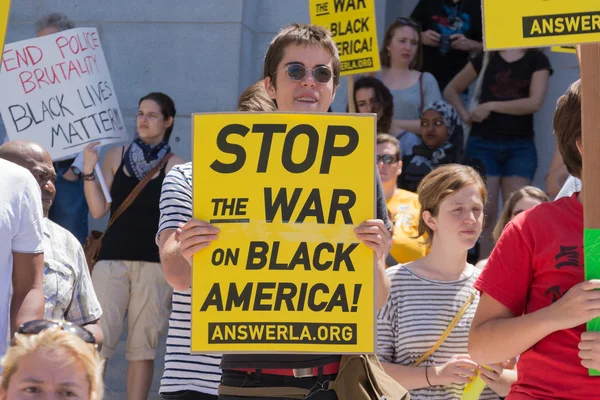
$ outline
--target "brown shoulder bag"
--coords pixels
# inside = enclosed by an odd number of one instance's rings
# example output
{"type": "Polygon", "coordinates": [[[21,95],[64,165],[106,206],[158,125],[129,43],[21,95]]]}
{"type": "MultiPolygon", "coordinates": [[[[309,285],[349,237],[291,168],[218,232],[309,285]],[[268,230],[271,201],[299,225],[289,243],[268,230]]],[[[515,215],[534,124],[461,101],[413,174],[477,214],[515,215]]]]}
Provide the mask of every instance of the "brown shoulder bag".
{"type": "Polygon", "coordinates": [[[134,201],[140,193],[153,177],[156,174],[164,167],[173,155],[173,153],[167,153],[159,163],[150,171],[143,178],[136,186],[119,207],[111,217],[104,232],[94,230],[90,232],[83,246],[84,252],[90,273],[91,274],[101,249],[103,237],[110,227],[116,220],[134,201]]]}

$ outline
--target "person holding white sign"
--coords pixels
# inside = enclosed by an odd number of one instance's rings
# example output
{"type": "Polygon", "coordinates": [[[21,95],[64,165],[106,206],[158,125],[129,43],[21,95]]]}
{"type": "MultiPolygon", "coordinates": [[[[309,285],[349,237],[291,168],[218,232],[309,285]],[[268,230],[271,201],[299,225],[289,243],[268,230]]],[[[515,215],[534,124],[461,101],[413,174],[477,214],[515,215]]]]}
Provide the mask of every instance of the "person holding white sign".
{"type": "Polygon", "coordinates": [[[119,146],[109,150],[102,164],[102,169],[113,203],[107,202],[94,174],[94,169],[99,160],[96,141],[85,148],[83,177],[85,184],[85,194],[93,217],[98,219],[110,212],[111,216],[119,214],[108,228],[102,240],[102,246],[92,273],[92,280],[103,311],[101,321],[105,341],[101,351],[102,357],[111,358],[122,332],[124,318],[128,315],[128,337],[126,358],[129,362],[127,377],[127,400],[146,400],[152,379],[156,352],[160,336],[166,332],[171,305],[171,289],[165,279],[154,237],[159,217],[159,200],[162,183],[167,173],[174,165],[183,163],[183,159],[171,153],[168,141],[172,132],[176,110],[172,99],[163,93],[151,93],[140,99],[137,116],[137,127],[138,135],[129,146],[119,146]],[[124,211],[117,213],[122,204],[126,204],[124,211]]]}

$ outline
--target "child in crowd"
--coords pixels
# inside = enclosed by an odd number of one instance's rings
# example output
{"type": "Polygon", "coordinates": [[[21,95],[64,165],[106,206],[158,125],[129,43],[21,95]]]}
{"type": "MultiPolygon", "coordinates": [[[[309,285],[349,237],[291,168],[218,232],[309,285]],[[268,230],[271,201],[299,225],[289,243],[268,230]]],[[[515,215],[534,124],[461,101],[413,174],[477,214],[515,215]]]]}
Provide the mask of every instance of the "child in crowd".
{"type": "Polygon", "coordinates": [[[487,197],[485,185],[479,173],[469,166],[452,164],[438,167],[425,177],[419,187],[419,199],[421,206],[418,231],[419,236],[427,235],[427,242],[430,247],[430,253],[419,260],[389,268],[387,273],[392,283],[390,296],[378,315],[378,354],[387,373],[410,391],[411,399],[416,400],[437,398],[444,399],[460,399],[466,385],[481,371],[482,377],[488,385],[479,398],[484,399],[497,399],[508,392],[510,384],[515,378],[514,370],[504,370],[500,364],[488,364],[489,370],[473,361],[467,352],[469,328],[479,300],[473,286],[481,271],[467,262],[467,251],[474,246],[482,230],[483,210],[487,197]]]}
{"type": "Polygon", "coordinates": [[[423,143],[415,147],[412,154],[403,157],[403,171],[398,180],[398,187],[409,191],[416,192],[418,185],[425,176],[437,166],[452,163],[460,163],[463,159],[463,127],[454,109],[446,102],[438,100],[426,106],[421,119],[420,133],[423,143]]]}
{"type": "MultiPolygon", "coordinates": [[[[475,285],[482,295],[471,329],[469,340],[469,353],[477,363],[494,362],[519,355],[517,381],[512,385],[508,400],[548,399],[574,400],[598,398],[598,386],[600,378],[589,375],[588,368],[600,366],[600,335],[585,330],[587,322],[600,315],[600,280],[584,281],[583,238],[584,234],[582,192],[576,192],[571,196],[541,204],[516,216],[505,228],[485,268],[475,285]]],[[[576,177],[582,176],[581,139],[581,82],[577,81],[559,98],[554,118],[554,131],[561,154],[570,174],[576,177]]]]}
{"type": "Polygon", "coordinates": [[[399,138],[405,156],[412,155],[413,147],[420,144],[420,119],[425,105],[437,100],[441,100],[441,94],[436,80],[431,74],[419,72],[422,64],[422,46],[420,36],[420,28],[415,22],[407,18],[399,18],[390,25],[385,33],[380,55],[382,70],[377,76],[389,89],[393,96],[394,106],[394,113],[392,125],[389,133],[399,138]]]}
{"type": "Polygon", "coordinates": [[[397,187],[397,178],[402,172],[401,148],[398,140],[389,134],[378,134],[377,139],[377,166],[380,175],[390,217],[394,225],[393,242],[386,264],[390,266],[417,260],[425,256],[427,252],[427,246],[417,237],[420,206],[417,194],[397,187]]]}

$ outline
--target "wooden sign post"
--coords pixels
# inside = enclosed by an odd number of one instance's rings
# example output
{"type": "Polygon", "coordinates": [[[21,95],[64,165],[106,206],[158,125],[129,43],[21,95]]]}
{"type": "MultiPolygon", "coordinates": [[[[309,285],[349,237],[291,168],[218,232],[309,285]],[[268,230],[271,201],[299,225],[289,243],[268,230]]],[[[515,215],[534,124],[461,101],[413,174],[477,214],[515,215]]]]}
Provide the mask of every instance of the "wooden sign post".
{"type": "MultiPolygon", "coordinates": [[[[484,46],[486,50],[554,46],[577,45],[581,73],[582,105],[583,189],[582,193],[584,210],[584,258],[585,280],[600,279],[600,182],[596,175],[600,169],[600,98],[600,27],[597,22],[600,18],[600,2],[593,0],[562,1],[558,0],[529,0],[525,3],[521,0],[483,0],[484,46]]],[[[600,331],[600,318],[596,318],[587,324],[588,331],[600,331]]],[[[591,376],[600,376],[600,371],[590,370],[591,376]]]]}
{"type": "MultiPolygon", "coordinates": [[[[598,154],[600,146],[600,44],[586,44],[580,46],[580,60],[582,99],[582,112],[583,182],[584,230],[584,254],[585,280],[600,279],[600,182],[597,175],[600,170],[600,158],[598,154]]],[[[587,331],[600,331],[600,317],[587,323],[587,331]]],[[[600,376],[600,371],[591,370],[590,374],[594,376],[600,376]]]]}

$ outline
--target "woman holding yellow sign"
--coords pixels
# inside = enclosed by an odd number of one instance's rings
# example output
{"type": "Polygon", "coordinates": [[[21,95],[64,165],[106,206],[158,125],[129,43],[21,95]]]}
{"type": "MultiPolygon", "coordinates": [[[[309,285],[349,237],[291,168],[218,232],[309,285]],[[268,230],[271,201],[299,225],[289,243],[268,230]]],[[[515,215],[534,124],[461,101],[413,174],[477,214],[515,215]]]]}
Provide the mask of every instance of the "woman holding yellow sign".
{"type": "Polygon", "coordinates": [[[378,354],[387,373],[410,391],[411,399],[459,399],[463,398],[495,400],[508,393],[510,385],[516,378],[515,373],[499,364],[494,364],[484,367],[474,362],[468,354],[468,336],[471,323],[480,298],[472,286],[481,272],[466,261],[468,250],[474,246],[482,230],[483,210],[487,197],[487,192],[482,178],[472,167],[450,164],[439,167],[427,175],[421,183],[418,190],[421,207],[418,232],[420,236],[427,234],[430,253],[422,259],[388,268],[387,273],[392,283],[390,295],[386,304],[378,313],[378,354]],[[472,383],[479,374],[487,387],[479,394],[472,383]]]}

